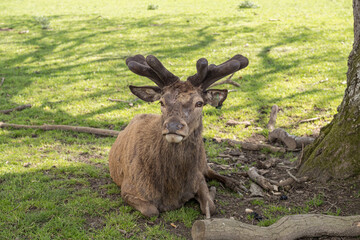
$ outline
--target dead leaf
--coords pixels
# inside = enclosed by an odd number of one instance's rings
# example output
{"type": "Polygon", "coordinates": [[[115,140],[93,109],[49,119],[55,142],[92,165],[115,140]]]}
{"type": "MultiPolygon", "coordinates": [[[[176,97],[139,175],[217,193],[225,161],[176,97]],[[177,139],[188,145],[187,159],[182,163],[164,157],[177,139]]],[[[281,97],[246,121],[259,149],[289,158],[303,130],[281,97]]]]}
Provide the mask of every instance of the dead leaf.
{"type": "Polygon", "coordinates": [[[29,33],[29,30],[25,30],[17,32],[20,34],[24,34],[29,33]]]}
{"type": "Polygon", "coordinates": [[[25,163],[24,162],[23,167],[28,167],[32,164],[30,163],[25,163]]]}
{"type": "Polygon", "coordinates": [[[175,228],[179,227],[173,223],[169,224],[174,228],[175,228]]]}

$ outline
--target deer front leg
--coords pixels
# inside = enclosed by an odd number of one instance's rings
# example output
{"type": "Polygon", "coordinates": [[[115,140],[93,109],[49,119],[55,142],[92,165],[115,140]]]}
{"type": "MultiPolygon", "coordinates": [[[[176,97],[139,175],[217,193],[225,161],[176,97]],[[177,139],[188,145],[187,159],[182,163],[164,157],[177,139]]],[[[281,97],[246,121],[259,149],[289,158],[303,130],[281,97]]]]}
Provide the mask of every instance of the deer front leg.
{"type": "Polygon", "coordinates": [[[143,200],[133,195],[127,193],[121,194],[125,202],[139,211],[145,216],[149,217],[157,216],[159,215],[159,211],[156,206],[150,203],[149,201],[143,200]]]}
{"type": "Polygon", "coordinates": [[[157,207],[153,204],[147,200],[142,198],[142,197],[137,195],[132,185],[124,181],[121,187],[121,195],[123,199],[125,202],[139,211],[145,216],[150,217],[157,216],[159,215],[159,211],[157,207]]]}
{"type": "Polygon", "coordinates": [[[203,214],[206,215],[206,218],[210,218],[212,214],[214,214],[216,209],[215,208],[214,200],[216,191],[216,189],[215,187],[211,187],[209,192],[205,179],[203,179],[200,183],[200,185],[197,193],[196,194],[195,199],[200,203],[200,207],[203,214]]]}

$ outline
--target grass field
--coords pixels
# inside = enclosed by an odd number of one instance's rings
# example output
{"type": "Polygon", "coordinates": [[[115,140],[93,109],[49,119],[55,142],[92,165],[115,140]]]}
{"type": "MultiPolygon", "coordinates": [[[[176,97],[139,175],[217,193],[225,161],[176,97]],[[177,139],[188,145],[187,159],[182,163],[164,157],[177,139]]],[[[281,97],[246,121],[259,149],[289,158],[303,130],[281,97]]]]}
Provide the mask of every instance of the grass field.
{"type": "MultiPolygon", "coordinates": [[[[0,110],[12,108],[24,104],[33,104],[32,108],[6,115],[0,115],[0,121],[19,124],[63,124],[104,128],[122,129],[134,115],[145,112],[160,113],[158,104],[148,104],[138,100],[131,94],[127,86],[133,84],[138,86],[151,84],[149,80],[136,76],[128,70],[125,64],[126,57],[137,54],[152,54],[158,57],[168,69],[183,80],[195,73],[195,62],[202,57],[206,57],[210,63],[218,64],[239,53],[249,58],[250,64],[247,68],[235,74],[233,78],[241,87],[222,85],[220,88],[237,89],[230,93],[222,109],[204,108],[204,137],[223,137],[243,140],[255,133],[266,134],[266,125],[271,107],[275,103],[281,108],[276,125],[287,129],[291,134],[310,135],[330,121],[342,99],[346,81],[347,57],[352,47],[353,33],[352,6],[350,0],[329,0],[309,1],[281,0],[277,1],[255,0],[259,8],[249,9],[238,8],[241,1],[192,1],[188,0],[122,1],[109,0],[97,1],[13,0],[0,2],[0,79],[5,78],[0,90],[0,110]],[[226,128],[225,123],[230,119],[241,121],[251,121],[251,126],[246,128],[242,125],[226,128]],[[107,98],[134,101],[134,105],[111,102],[107,98]],[[317,122],[298,124],[298,120],[321,117],[317,122]]],[[[196,218],[201,218],[197,206],[190,206],[163,215],[164,223],[149,225],[143,222],[143,217],[122,202],[119,189],[110,180],[107,164],[107,156],[114,139],[78,133],[54,131],[0,129],[0,239],[103,239],[124,238],[175,239],[163,226],[177,220],[189,227],[196,218]]]]}

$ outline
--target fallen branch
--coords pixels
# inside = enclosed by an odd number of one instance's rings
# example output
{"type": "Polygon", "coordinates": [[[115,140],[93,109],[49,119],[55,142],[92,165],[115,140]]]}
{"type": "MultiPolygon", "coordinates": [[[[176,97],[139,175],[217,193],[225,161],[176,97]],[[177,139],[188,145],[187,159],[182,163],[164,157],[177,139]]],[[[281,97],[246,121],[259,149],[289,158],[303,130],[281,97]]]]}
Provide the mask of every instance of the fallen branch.
{"type": "Polygon", "coordinates": [[[299,124],[302,123],[306,123],[315,121],[321,119],[321,117],[317,117],[313,118],[301,120],[298,122],[299,124]]]}
{"type": "Polygon", "coordinates": [[[224,84],[230,84],[235,86],[236,87],[240,87],[241,85],[232,80],[231,79],[235,73],[234,73],[231,75],[225,80],[218,82],[215,83],[210,86],[212,87],[224,84]]]}
{"type": "Polygon", "coordinates": [[[303,146],[305,146],[313,142],[314,140],[314,138],[310,137],[299,137],[288,134],[284,129],[278,128],[269,133],[269,140],[270,142],[274,142],[275,140],[279,140],[285,144],[289,149],[295,149],[300,148],[303,146]]]}
{"type": "Polygon", "coordinates": [[[56,130],[73,131],[77,132],[90,133],[103,136],[112,136],[117,137],[119,133],[119,131],[112,130],[102,129],[87,127],[72,126],[64,125],[25,125],[11,124],[0,122],[0,128],[6,128],[27,129],[39,129],[47,131],[48,130],[56,130]]]}
{"type": "Polygon", "coordinates": [[[7,114],[14,111],[19,111],[23,110],[27,108],[31,108],[33,106],[30,104],[25,104],[27,105],[22,105],[14,108],[12,109],[4,110],[0,110],[0,113],[7,114]]]}
{"type": "Polygon", "coordinates": [[[273,131],[275,128],[276,121],[277,115],[277,113],[279,109],[277,105],[273,105],[271,109],[271,111],[269,121],[267,125],[267,128],[270,130],[268,131],[273,131]]]}
{"type": "Polygon", "coordinates": [[[264,161],[259,161],[258,163],[258,167],[264,169],[268,169],[274,166],[276,166],[277,162],[277,159],[275,158],[271,158],[271,159],[264,161]]]}
{"type": "Polygon", "coordinates": [[[268,180],[264,177],[259,174],[258,173],[256,168],[254,166],[247,171],[247,173],[251,180],[252,180],[258,184],[259,185],[266,190],[273,191],[278,191],[278,186],[274,185],[271,184],[269,180],[268,180]]]}
{"type": "Polygon", "coordinates": [[[279,187],[283,187],[291,185],[295,182],[300,183],[306,182],[308,179],[308,177],[306,176],[299,178],[297,178],[288,171],[287,171],[290,176],[291,177],[284,180],[279,181],[279,183],[277,184],[279,187]]]}
{"type": "Polygon", "coordinates": [[[286,171],[291,178],[295,180],[293,181],[296,181],[298,183],[302,182],[297,178],[288,170],[286,170],[286,171]]]}
{"type": "Polygon", "coordinates": [[[193,225],[191,233],[194,240],[201,240],[206,239],[210,240],[223,239],[228,239],[232,240],[239,239],[250,239],[254,240],[259,239],[265,239],[269,240],[278,239],[289,240],[307,237],[319,237],[323,236],[336,237],[355,237],[360,236],[360,215],[354,216],[337,216],[314,214],[304,214],[302,215],[297,215],[285,216],[269,227],[261,227],[254,225],[247,224],[231,219],[217,219],[197,220],[193,225]]]}
{"type": "Polygon", "coordinates": [[[286,148],[276,147],[266,144],[259,144],[255,143],[238,141],[230,139],[214,138],[217,142],[225,142],[232,146],[240,145],[242,149],[254,151],[258,151],[264,149],[268,149],[272,152],[286,152],[286,148]]]}

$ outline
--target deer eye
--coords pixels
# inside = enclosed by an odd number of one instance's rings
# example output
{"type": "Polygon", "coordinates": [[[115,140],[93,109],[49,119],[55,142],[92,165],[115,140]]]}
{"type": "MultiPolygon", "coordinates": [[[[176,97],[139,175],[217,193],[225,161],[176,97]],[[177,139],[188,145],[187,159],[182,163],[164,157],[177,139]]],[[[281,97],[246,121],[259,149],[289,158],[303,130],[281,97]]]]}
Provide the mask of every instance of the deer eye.
{"type": "Polygon", "coordinates": [[[164,107],[164,103],[161,101],[159,101],[160,106],[163,107],[164,107]]]}
{"type": "Polygon", "coordinates": [[[195,105],[195,107],[201,107],[205,104],[201,101],[198,101],[195,105]]]}

